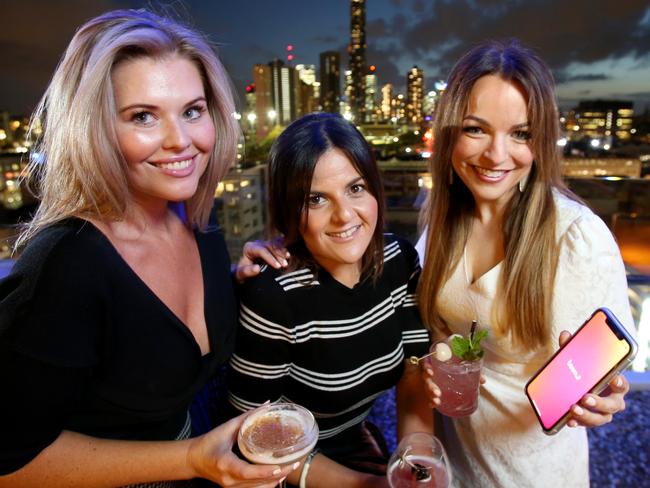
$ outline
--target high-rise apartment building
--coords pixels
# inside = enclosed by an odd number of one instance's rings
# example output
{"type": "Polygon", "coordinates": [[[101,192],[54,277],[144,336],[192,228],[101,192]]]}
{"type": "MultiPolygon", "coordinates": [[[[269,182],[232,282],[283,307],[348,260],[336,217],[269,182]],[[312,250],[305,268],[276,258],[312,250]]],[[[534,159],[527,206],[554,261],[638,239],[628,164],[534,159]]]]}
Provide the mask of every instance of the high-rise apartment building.
{"type": "Polygon", "coordinates": [[[422,123],[423,117],[422,113],[423,107],[424,83],[422,70],[415,65],[407,74],[407,90],[406,111],[406,115],[408,119],[408,123],[414,125],[418,125],[422,123]]]}
{"type": "Polygon", "coordinates": [[[351,90],[348,102],[353,117],[356,122],[360,123],[364,121],[365,105],[365,86],[366,62],[365,55],[367,47],[365,35],[365,0],[351,0],[350,43],[348,47],[349,57],[349,67],[352,79],[351,90]]]}
{"type": "Polygon", "coordinates": [[[320,102],[322,111],[327,112],[338,112],[340,99],[340,57],[338,52],[334,51],[327,51],[320,54],[320,102]]]}

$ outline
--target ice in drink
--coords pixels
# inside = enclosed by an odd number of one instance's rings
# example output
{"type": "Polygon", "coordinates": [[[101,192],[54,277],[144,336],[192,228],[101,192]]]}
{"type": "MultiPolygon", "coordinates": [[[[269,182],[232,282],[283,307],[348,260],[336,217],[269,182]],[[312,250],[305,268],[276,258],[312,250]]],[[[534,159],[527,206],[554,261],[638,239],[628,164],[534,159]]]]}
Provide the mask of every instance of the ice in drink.
{"type": "Polygon", "coordinates": [[[482,359],[472,360],[464,360],[451,353],[449,358],[444,357],[442,361],[437,358],[435,352],[437,347],[441,349],[437,343],[433,345],[431,349],[434,353],[429,358],[434,374],[433,380],[441,391],[440,403],[436,408],[440,413],[452,417],[461,417],[470,415],[478,408],[479,382],[482,364],[482,359]]]}
{"type": "Polygon", "coordinates": [[[287,403],[275,403],[262,408],[248,416],[244,421],[240,429],[238,437],[238,446],[243,455],[250,461],[257,464],[276,464],[281,465],[291,463],[307,455],[314,447],[318,438],[318,427],[311,412],[298,405],[287,403]]]}

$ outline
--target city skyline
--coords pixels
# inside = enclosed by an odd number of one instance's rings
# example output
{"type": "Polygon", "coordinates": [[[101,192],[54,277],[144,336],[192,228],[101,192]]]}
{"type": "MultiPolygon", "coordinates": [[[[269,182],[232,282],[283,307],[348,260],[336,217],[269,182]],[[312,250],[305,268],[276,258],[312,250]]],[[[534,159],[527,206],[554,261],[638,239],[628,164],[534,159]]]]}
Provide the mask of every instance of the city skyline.
{"type": "MultiPolygon", "coordinates": [[[[390,82],[398,93],[406,93],[406,74],[415,64],[424,71],[425,90],[431,89],[434,81],[445,77],[454,60],[472,44],[486,38],[516,37],[537,50],[553,69],[558,83],[558,97],[561,108],[570,108],[580,100],[611,99],[633,101],[635,113],[642,113],[650,103],[650,7],[646,2],[634,0],[614,4],[605,0],[561,2],[554,0],[501,3],[488,0],[476,1],[370,0],[366,3],[366,62],[377,66],[378,87],[390,82]]],[[[319,54],[326,51],[338,51],[341,56],[341,70],[347,69],[350,20],[350,1],[307,2],[292,0],[273,2],[249,0],[243,8],[241,3],[187,0],[172,2],[173,9],[220,45],[220,54],[234,81],[240,102],[244,102],[244,87],[253,81],[253,65],[270,63],[275,58],[286,60],[286,45],[294,45],[292,64],[312,64],[319,68],[319,54]]],[[[140,8],[153,4],[147,1],[109,0],[86,2],[79,0],[25,0],[0,9],[3,19],[0,34],[0,109],[17,114],[29,114],[40,97],[64,49],[78,26],[90,17],[115,8],[140,8]]]]}

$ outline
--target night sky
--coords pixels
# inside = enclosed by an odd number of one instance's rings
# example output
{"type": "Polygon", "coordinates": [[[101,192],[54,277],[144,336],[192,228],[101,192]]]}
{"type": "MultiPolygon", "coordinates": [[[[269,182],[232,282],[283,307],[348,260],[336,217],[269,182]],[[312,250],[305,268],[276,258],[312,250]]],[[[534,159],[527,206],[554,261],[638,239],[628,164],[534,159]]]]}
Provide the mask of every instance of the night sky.
{"type": "MultiPolygon", "coordinates": [[[[424,70],[426,89],[431,88],[435,80],[445,78],[453,62],[474,43],[484,39],[516,37],[537,50],[552,67],[557,80],[560,106],[567,109],[581,99],[607,98],[634,101],[637,114],[650,106],[650,5],[647,0],[411,0],[367,0],[367,62],[376,65],[380,85],[390,81],[402,92],[407,70],[416,64],[424,70]]],[[[346,47],[349,40],[349,0],[184,0],[164,3],[220,45],[220,54],[243,100],[243,87],[252,81],[252,65],[286,57],[286,44],[294,44],[294,63],[318,64],[318,53],[327,50],[341,50],[343,70],[347,67],[346,47]]],[[[115,0],[2,0],[0,7],[0,109],[15,114],[28,114],[38,101],[64,49],[77,27],[87,19],[110,9],[151,7],[159,13],[165,11],[159,2],[115,0]]]]}

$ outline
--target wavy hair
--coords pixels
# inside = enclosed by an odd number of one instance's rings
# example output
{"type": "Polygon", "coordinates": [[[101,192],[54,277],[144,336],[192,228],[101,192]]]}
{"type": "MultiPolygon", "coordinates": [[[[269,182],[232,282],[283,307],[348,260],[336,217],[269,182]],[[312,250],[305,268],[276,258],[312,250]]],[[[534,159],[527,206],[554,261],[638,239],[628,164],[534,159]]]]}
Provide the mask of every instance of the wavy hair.
{"type": "Polygon", "coordinates": [[[233,115],[235,110],[230,79],[210,44],[202,35],[176,21],[142,10],[115,10],[93,18],[79,28],[67,48],[46,91],[32,117],[30,133],[37,134],[36,128],[42,123],[43,130],[35,145],[32,160],[28,166],[28,177],[41,202],[33,218],[23,231],[17,242],[17,247],[25,243],[42,228],[69,217],[92,218],[102,220],[123,218],[131,199],[126,173],[126,164],[117,141],[115,123],[117,117],[111,73],[119,63],[141,57],[162,58],[176,54],[187,59],[198,67],[204,85],[209,113],[217,132],[216,142],[195,194],[184,203],[189,226],[201,229],[206,227],[213,202],[215,188],[235,159],[239,127],[233,115]]]}
{"type": "Polygon", "coordinates": [[[556,209],[552,192],[559,191],[574,199],[561,180],[560,157],[556,144],[559,132],[559,125],[552,74],[546,64],[532,51],[515,40],[485,42],[468,51],[452,69],[444,92],[434,115],[434,149],[430,162],[433,188],[420,215],[420,227],[427,229],[426,260],[419,286],[420,307],[423,318],[430,327],[444,329],[446,325],[437,310],[436,303],[442,287],[458,264],[469,236],[475,204],[472,194],[459,177],[449,184],[449,176],[452,171],[452,152],[461,133],[462,121],[467,109],[471,91],[477,80],[486,75],[496,75],[521,86],[527,95],[527,113],[531,134],[530,147],[535,158],[523,192],[516,192],[506,210],[504,230],[505,255],[500,283],[503,293],[493,310],[495,332],[511,337],[512,342],[529,350],[549,345],[551,336],[551,300],[559,251],[556,241],[556,209]]]}

